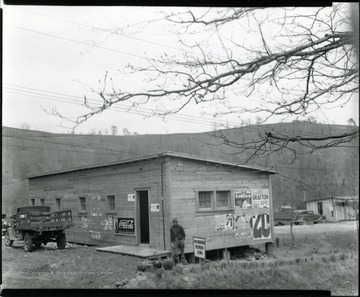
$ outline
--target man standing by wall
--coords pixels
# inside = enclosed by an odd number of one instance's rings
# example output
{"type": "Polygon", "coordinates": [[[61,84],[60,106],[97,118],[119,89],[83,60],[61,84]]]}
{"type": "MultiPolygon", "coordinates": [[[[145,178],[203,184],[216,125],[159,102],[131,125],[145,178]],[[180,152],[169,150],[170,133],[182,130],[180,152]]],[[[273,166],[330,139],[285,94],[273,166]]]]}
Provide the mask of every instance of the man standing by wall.
{"type": "Polygon", "coordinates": [[[181,255],[181,263],[183,264],[187,264],[185,258],[184,254],[184,250],[185,244],[184,245],[186,235],[184,230],[183,227],[178,224],[178,219],[174,217],[173,221],[173,225],[170,229],[171,246],[171,250],[172,258],[175,264],[180,262],[179,261],[179,251],[181,255]]]}

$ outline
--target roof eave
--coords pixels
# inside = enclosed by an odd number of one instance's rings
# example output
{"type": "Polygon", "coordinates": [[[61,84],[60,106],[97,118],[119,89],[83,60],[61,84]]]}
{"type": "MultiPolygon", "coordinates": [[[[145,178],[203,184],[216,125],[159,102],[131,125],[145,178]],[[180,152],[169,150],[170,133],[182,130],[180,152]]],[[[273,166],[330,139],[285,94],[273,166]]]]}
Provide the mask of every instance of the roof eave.
{"type": "Polygon", "coordinates": [[[61,174],[78,171],[93,169],[103,167],[125,164],[142,161],[163,157],[174,157],[199,161],[212,163],[240,168],[257,171],[270,174],[277,174],[277,172],[273,170],[263,168],[254,166],[250,166],[231,163],[219,160],[214,160],[185,154],[170,152],[164,152],[160,153],[123,160],[101,164],[96,165],[92,165],[81,167],[56,171],[44,173],[35,174],[27,176],[28,179],[48,176],[53,175],[61,174]]]}

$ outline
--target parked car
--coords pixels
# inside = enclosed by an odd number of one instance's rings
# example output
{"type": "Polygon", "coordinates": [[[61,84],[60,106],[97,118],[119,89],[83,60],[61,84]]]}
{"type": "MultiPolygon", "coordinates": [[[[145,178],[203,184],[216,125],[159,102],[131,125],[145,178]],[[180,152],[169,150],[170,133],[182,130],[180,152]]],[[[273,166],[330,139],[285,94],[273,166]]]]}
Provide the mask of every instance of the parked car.
{"type": "Polygon", "coordinates": [[[293,211],[293,223],[297,225],[300,224],[314,223],[315,224],[319,223],[323,223],[326,221],[326,217],[325,215],[317,214],[310,210],[297,210],[293,211]]]}

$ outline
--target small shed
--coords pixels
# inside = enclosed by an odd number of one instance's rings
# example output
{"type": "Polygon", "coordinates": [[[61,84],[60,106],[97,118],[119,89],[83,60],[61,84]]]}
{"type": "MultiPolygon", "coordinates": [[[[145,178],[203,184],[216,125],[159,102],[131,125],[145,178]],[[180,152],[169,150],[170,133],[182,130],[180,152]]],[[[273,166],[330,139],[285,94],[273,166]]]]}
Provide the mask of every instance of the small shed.
{"type": "Polygon", "coordinates": [[[160,250],[170,250],[170,229],[173,217],[177,217],[186,232],[185,253],[194,253],[194,237],[205,239],[207,251],[253,244],[273,242],[273,223],[271,185],[270,176],[276,172],[257,167],[246,166],[171,152],[167,152],[154,155],[146,156],[99,165],[29,176],[29,205],[49,205],[53,210],[72,209],[74,226],[67,231],[68,241],[104,246],[114,245],[145,246],[160,250]]]}
{"type": "Polygon", "coordinates": [[[358,213],[359,199],[358,197],[326,197],[324,198],[320,198],[311,200],[306,202],[306,206],[307,210],[311,210],[315,213],[322,214],[326,216],[326,220],[331,222],[349,220],[355,220],[358,213]]]}

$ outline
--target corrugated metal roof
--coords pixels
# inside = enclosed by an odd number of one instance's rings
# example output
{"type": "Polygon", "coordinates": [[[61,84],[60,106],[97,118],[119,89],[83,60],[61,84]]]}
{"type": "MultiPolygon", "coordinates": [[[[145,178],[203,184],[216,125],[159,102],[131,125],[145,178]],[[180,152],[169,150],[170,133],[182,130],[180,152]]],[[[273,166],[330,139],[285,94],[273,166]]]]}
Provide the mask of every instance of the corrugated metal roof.
{"type": "Polygon", "coordinates": [[[77,171],[92,169],[97,168],[124,164],[136,162],[153,159],[164,157],[174,157],[191,160],[218,164],[221,165],[236,167],[241,168],[258,171],[271,174],[276,174],[277,172],[273,170],[269,170],[261,167],[255,166],[249,166],[232,163],[219,160],[215,160],[206,158],[202,158],[197,156],[180,153],[170,152],[162,152],[162,153],[151,155],[142,156],[134,158],[122,160],[117,161],[108,163],[78,167],[70,169],[49,172],[29,175],[27,178],[31,178],[42,177],[52,175],[67,173],[77,171]]]}

